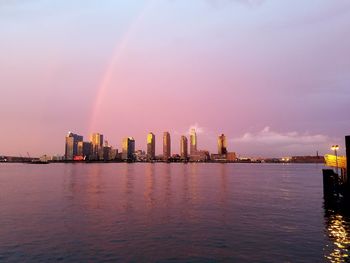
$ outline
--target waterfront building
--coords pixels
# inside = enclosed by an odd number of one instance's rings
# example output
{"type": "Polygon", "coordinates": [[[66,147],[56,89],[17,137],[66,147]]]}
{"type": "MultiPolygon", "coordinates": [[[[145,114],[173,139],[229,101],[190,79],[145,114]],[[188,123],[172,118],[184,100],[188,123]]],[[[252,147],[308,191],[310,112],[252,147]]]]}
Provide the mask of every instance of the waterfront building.
{"type": "Polygon", "coordinates": [[[173,154],[171,157],[171,161],[174,162],[179,162],[183,160],[181,156],[178,154],[173,154]]]}
{"type": "Polygon", "coordinates": [[[228,152],[226,155],[226,157],[227,161],[232,162],[237,160],[237,156],[235,152],[228,152]]]}
{"type": "Polygon", "coordinates": [[[195,155],[197,152],[197,138],[196,131],[195,129],[191,129],[190,134],[190,155],[195,155]]]}
{"type": "Polygon", "coordinates": [[[151,160],[155,159],[155,135],[151,132],[150,132],[147,137],[147,158],[151,160]]]}
{"type": "Polygon", "coordinates": [[[103,161],[108,161],[110,160],[110,156],[111,148],[110,146],[103,146],[103,161]]]}
{"type": "Polygon", "coordinates": [[[92,155],[93,159],[103,159],[103,135],[99,133],[93,133],[90,137],[90,141],[92,145],[92,155]]]}
{"type": "Polygon", "coordinates": [[[224,162],[228,159],[226,159],[226,155],[220,154],[211,154],[210,157],[211,161],[218,162],[224,162]]]}
{"type": "Polygon", "coordinates": [[[181,136],[180,143],[180,153],[181,159],[182,159],[186,160],[188,157],[188,141],[186,136],[181,136]]]}
{"type": "Polygon", "coordinates": [[[200,150],[201,151],[196,151],[196,153],[191,155],[190,156],[190,161],[195,162],[205,162],[210,160],[210,155],[208,151],[200,150]]]}
{"type": "Polygon", "coordinates": [[[149,160],[148,154],[146,154],[146,152],[142,150],[136,150],[134,156],[135,154],[135,157],[136,161],[140,162],[144,162],[148,160],[149,160]]]}
{"type": "Polygon", "coordinates": [[[118,149],[113,149],[115,148],[111,147],[110,152],[109,160],[117,160],[118,158],[118,149]]]}
{"type": "Polygon", "coordinates": [[[164,160],[168,160],[171,156],[171,142],[170,133],[168,132],[164,132],[163,137],[163,158],[164,160]]]}
{"type": "Polygon", "coordinates": [[[77,144],[77,155],[79,156],[83,156],[83,141],[79,141],[77,144]]]}
{"type": "Polygon", "coordinates": [[[122,142],[122,159],[130,161],[130,160],[134,160],[135,144],[135,139],[132,137],[126,137],[128,138],[124,138],[122,142]]]}
{"type": "Polygon", "coordinates": [[[92,144],[90,142],[86,142],[80,141],[79,140],[78,145],[77,155],[80,156],[85,157],[83,158],[89,159],[91,154],[92,154],[92,144]]]}
{"type": "Polygon", "coordinates": [[[71,132],[70,131],[66,137],[65,146],[65,160],[73,160],[76,155],[77,157],[78,149],[78,142],[84,141],[83,140],[83,136],[75,134],[71,132]]]}
{"type": "Polygon", "coordinates": [[[227,153],[227,140],[225,135],[223,134],[221,134],[218,138],[218,154],[221,155],[226,155],[227,153]]]}

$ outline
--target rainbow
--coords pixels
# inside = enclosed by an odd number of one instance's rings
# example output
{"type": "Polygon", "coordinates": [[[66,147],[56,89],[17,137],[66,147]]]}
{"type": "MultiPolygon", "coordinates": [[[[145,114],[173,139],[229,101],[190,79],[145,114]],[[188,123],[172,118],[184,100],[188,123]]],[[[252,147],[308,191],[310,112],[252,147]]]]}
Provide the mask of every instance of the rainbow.
{"type": "Polygon", "coordinates": [[[113,50],[111,58],[107,65],[106,69],[103,74],[100,83],[97,88],[95,99],[93,103],[92,110],[91,115],[90,113],[91,118],[89,126],[89,133],[93,132],[96,127],[96,123],[98,118],[100,114],[100,108],[105,97],[106,91],[110,87],[111,81],[114,71],[115,66],[121,56],[125,50],[129,42],[131,37],[144,19],[153,6],[156,0],[152,0],[148,1],[147,0],[145,5],[137,16],[130,24],[128,28],[123,36],[120,41],[117,42],[113,50]]]}

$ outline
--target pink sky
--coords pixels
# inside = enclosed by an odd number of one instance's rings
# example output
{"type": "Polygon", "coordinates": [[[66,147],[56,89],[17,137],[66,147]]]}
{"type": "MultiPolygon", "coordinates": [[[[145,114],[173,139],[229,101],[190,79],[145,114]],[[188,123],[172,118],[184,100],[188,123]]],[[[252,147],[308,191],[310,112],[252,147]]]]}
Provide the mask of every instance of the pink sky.
{"type": "Polygon", "coordinates": [[[172,134],[173,152],[179,152],[179,137],[195,125],[199,128],[199,148],[215,151],[217,136],[224,132],[229,139],[229,149],[242,155],[267,156],[325,153],[329,152],[329,146],[335,143],[343,145],[344,135],[350,134],[350,59],[350,3],[346,1],[256,1],[132,1],[99,3],[92,1],[5,1],[0,3],[0,97],[1,121],[0,154],[17,155],[63,154],[65,134],[69,131],[84,135],[87,140],[91,132],[102,132],[111,145],[120,148],[122,137],[135,136],[137,149],[146,149],[146,134],[151,131],[156,134],[157,152],[161,151],[161,135],[167,130],[172,134]]]}

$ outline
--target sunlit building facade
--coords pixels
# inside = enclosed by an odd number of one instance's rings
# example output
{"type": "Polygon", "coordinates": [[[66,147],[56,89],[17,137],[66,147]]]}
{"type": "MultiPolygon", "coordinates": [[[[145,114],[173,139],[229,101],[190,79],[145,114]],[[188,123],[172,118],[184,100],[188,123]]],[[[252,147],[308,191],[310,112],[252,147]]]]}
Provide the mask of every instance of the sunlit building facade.
{"type": "Polygon", "coordinates": [[[188,141],[186,136],[181,136],[180,143],[180,153],[181,159],[187,159],[188,157],[188,141]]]}
{"type": "Polygon", "coordinates": [[[89,159],[91,154],[92,154],[92,144],[90,142],[86,142],[80,141],[78,143],[78,150],[77,155],[83,157],[85,158],[83,159],[89,159]]]}
{"type": "Polygon", "coordinates": [[[90,141],[92,145],[92,157],[95,159],[103,159],[103,135],[98,133],[93,133],[90,137],[90,141]]]}
{"type": "Polygon", "coordinates": [[[218,138],[218,154],[221,155],[226,155],[227,153],[227,140],[225,135],[223,134],[221,134],[218,138]]]}
{"type": "Polygon", "coordinates": [[[129,161],[134,160],[135,144],[135,139],[132,137],[126,137],[128,138],[124,138],[122,142],[122,158],[123,160],[127,160],[129,161]]]}
{"type": "Polygon", "coordinates": [[[155,136],[151,131],[147,136],[147,158],[152,160],[155,159],[155,136]]]}
{"type": "Polygon", "coordinates": [[[75,134],[71,132],[69,132],[66,137],[65,144],[65,160],[73,160],[76,155],[77,157],[78,151],[78,142],[82,142],[83,140],[83,136],[75,134]]]}
{"type": "Polygon", "coordinates": [[[163,158],[164,160],[168,160],[171,156],[171,142],[170,133],[168,132],[164,132],[163,137],[163,158]]]}
{"type": "Polygon", "coordinates": [[[195,129],[191,129],[190,134],[190,155],[195,155],[197,152],[197,138],[196,131],[195,129]]]}

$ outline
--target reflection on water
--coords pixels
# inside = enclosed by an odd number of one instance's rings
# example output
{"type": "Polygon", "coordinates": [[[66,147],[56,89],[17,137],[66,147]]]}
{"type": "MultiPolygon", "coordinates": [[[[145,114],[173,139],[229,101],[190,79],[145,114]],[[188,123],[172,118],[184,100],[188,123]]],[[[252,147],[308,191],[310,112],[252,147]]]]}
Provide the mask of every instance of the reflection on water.
{"type": "Polygon", "coordinates": [[[155,177],[155,173],[154,164],[150,164],[145,167],[145,178],[146,176],[145,183],[146,185],[144,195],[146,203],[146,205],[150,210],[155,207],[155,197],[154,193],[155,189],[155,182],[156,178],[155,177]]]}
{"type": "Polygon", "coordinates": [[[326,200],[323,208],[321,167],[313,165],[233,164],[121,164],[54,164],[46,166],[34,165],[11,165],[0,167],[0,262],[42,262],[51,261],[76,262],[215,262],[322,262],[325,258],[332,262],[346,261],[349,249],[349,213],[326,200]]]}
{"type": "Polygon", "coordinates": [[[348,205],[350,200],[346,198],[342,198],[331,196],[325,196],[324,199],[326,231],[329,238],[332,243],[326,245],[325,252],[325,258],[332,262],[346,262],[350,261],[350,216],[349,218],[350,212],[348,205]]]}

